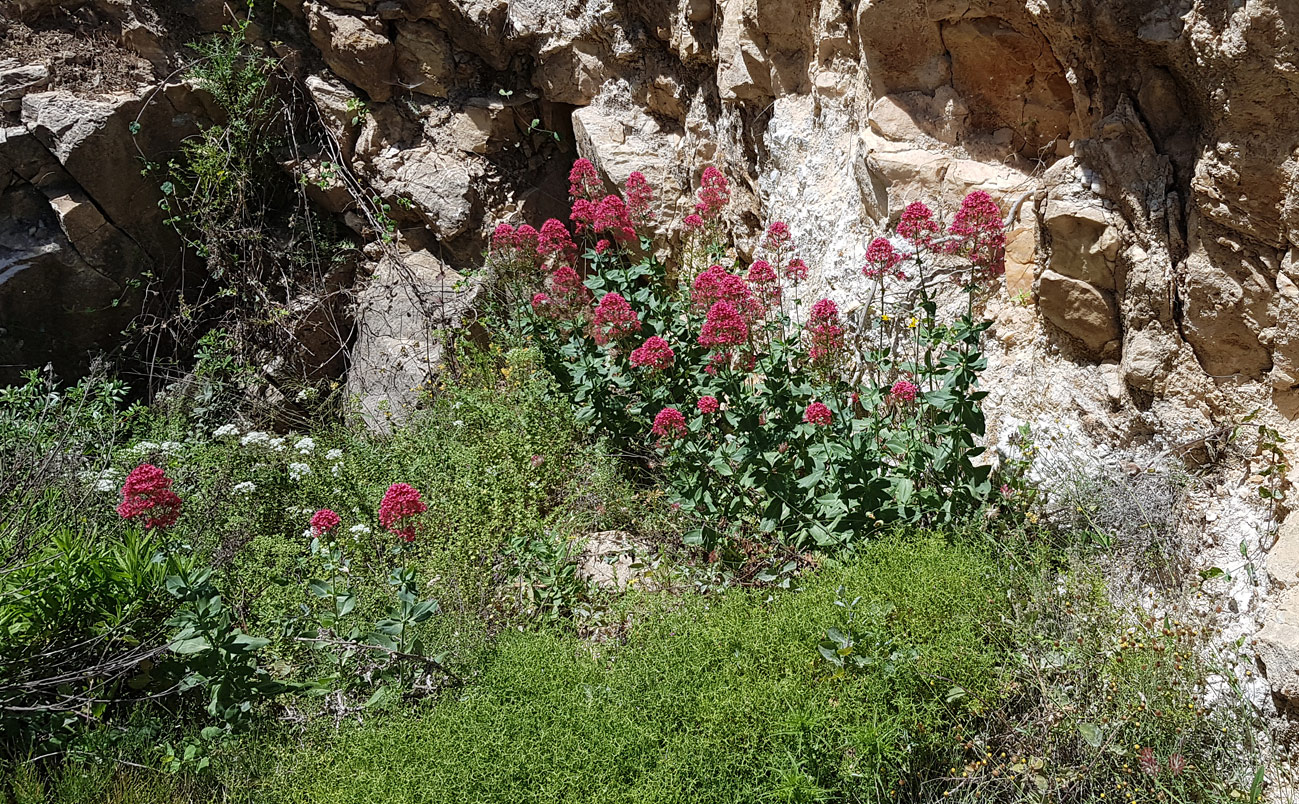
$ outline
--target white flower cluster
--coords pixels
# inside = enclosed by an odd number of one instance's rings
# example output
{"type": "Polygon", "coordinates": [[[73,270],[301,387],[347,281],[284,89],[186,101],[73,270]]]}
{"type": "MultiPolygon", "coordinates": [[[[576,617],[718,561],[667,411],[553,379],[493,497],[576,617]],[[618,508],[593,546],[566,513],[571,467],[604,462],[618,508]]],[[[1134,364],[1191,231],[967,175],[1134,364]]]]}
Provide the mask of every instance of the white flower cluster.
{"type": "Polygon", "coordinates": [[[141,441],[132,446],[128,451],[140,455],[144,455],[158,452],[161,448],[158,443],[149,441],[141,441]]]}
{"type": "Polygon", "coordinates": [[[250,431],[240,439],[240,446],[265,446],[269,445],[271,438],[268,433],[261,431],[250,431]]]}
{"type": "Polygon", "coordinates": [[[288,472],[292,481],[299,481],[304,477],[311,474],[311,470],[310,466],[304,463],[295,462],[288,464],[288,472]]]}
{"type": "Polygon", "coordinates": [[[81,478],[85,481],[90,482],[94,491],[103,493],[116,492],[120,485],[119,481],[120,471],[111,466],[100,471],[90,471],[82,473],[81,478]]]}
{"type": "Polygon", "coordinates": [[[295,443],[294,448],[300,455],[311,455],[315,448],[315,440],[309,436],[304,436],[295,443]]]}
{"type": "Polygon", "coordinates": [[[371,529],[365,524],[358,524],[352,526],[349,530],[350,532],[358,536],[371,533],[371,529]]]}
{"type": "Polygon", "coordinates": [[[223,439],[239,434],[239,428],[233,423],[227,423],[214,430],[212,434],[214,438],[223,439]]]}
{"type": "Polygon", "coordinates": [[[234,485],[232,489],[236,494],[252,494],[256,489],[256,485],[251,481],[243,481],[234,485]]]}

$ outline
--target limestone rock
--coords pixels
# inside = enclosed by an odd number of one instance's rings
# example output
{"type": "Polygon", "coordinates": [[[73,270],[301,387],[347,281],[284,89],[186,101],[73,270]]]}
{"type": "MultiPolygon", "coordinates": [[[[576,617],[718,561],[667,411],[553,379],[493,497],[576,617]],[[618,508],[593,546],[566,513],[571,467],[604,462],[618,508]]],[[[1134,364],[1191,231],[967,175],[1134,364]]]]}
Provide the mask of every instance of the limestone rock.
{"type": "Polygon", "coordinates": [[[647,545],[637,543],[636,539],[628,532],[615,530],[593,533],[587,536],[584,548],[577,561],[577,578],[598,587],[618,591],[625,591],[631,582],[645,573],[640,564],[648,552],[647,545]]]}
{"type": "Polygon", "coordinates": [[[351,352],[351,368],[348,375],[348,392],[357,402],[362,419],[373,428],[382,430],[407,416],[425,383],[436,373],[442,347],[438,332],[458,321],[473,300],[475,291],[464,292],[459,289],[462,277],[426,250],[385,255],[361,292],[356,304],[356,340],[351,352]]]}
{"type": "Polygon", "coordinates": [[[1116,289],[1114,270],[1120,244],[1120,237],[1109,225],[1099,199],[1083,202],[1051,198],[1046,205],[1043,219],[1050,241],[1050,268],[1060,274],[1087,282],[1100,288],[1112,291],[1116,289]]]}
{"type": "Polygon", "coordinates": [[[444,97],[452,86],[455,67],[451,44],[444,32],[430,23],[421,22],[398,23],[396,41],[396,61],[400,77],[404,84],[413,91],[427,95],[444,97]]]}
{"type": "Polygon", "coordinates": [[[319,49],[324,60],[337,75],[360,88],[375,102],[388,101],[393,91],[395,48],[384,34],[381,21],[376,18],[365,18],[337,12],[320,2],[307,2],[305,6],[311,41],[319,49]]]}
{"type": "Polygon", "coordinates": [[[1067,277],[1049,269],[1042,273],[1038,281],[1039,306],[1044,316],[1058,328],[1077,339],[1094,355],[1100,355],[1107,344],[1119,338],[1118,312],[1113,295],[1081,280],[1067,277]]]}
{"type": "Polygon", "coordinates": [[[360,99],[340,81],[327,74],[308,76],[303,80],[311,99],[315,102],[323,123],[336,140],[343,158],[350,159],[354,151],[355,142],[360,130],[359,119],[362,115],[360,99]]]}
{"type": "Polygon", "coordinates": [[[538,69],[534,76],[534,84],[552,101],[580,106],[591,103],[603,82],[607,79],[603,56],[595,45],[585,41],[570,43],[559,40],[553,46],[543,49],[538,55],[538,69]]]}
{"type": "Polygon", "coordinates": [[[1263,626],[1256,636],[1258,661],[1275,698],[1286,706],[1292,707],[1299,697],[1299,585],[1292,584],[1274,599],[1264,621],[1263,626]]]}
{"type": "Polygon", "coordinates": [[[21,98],[28,93],[44,88],[50,82],[50,73],[48,68],[41,63],[0,69],[0,109],[12,112],[21,108],[21,98]]]}

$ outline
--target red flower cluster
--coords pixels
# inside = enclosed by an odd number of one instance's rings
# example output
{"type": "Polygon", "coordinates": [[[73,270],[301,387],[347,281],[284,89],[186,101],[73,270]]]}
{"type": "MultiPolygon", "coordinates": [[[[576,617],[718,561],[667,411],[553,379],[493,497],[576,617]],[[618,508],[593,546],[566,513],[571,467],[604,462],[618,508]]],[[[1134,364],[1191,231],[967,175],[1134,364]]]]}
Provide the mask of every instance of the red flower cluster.
{"type": "Polygon", "coordinates": [[[602,346],[621,339],[640,329],[640,322],[638,316],[620,294],[611,292],[602,297],[596,308],[591,322],[592,336],[596,343],[602,346]]]}
{"type": "Polygon", "coordinates": [[[831,424],[832,420],[832,414],[829,408],[821,402],[813,402],[806,407],[802,421],[815,426],[826,426],[831,424]]]}
{"type": "Polygon", "coordinates": [[[674,361],[674,353],[667,341],[658,336],[650,336],[643,345],[632,351],[630,359],[633,366],[643,367],[647,366],[653,370],[665,370],[671,367],[674,361]]]}
{"type": "Polygon", "coordinates": [[[785,277],[796,283],[806,280],[809,275],[809,268],[801,258],[795,258],[790,261],[785,270],[785,277]]]}
{"type": "Polygon", "coordinates": [[[975,191],[966,195],[947,233],[955,239],[947,244],[947,250],[951,253],[963,253],[975,267],[975,278],[992,278],[1004,274],[1005,233],[1000,210],[989,194],[983,191],[975,191]]]}
{"type": "Polygon", "coordinates": [[[569,194],[572,198],[592,200],[597,197],[603,188],[603,184],[594,165],[587,159],[579,158],[574,163],[569,175],[570,186],[569,194]]]}
{"type": "Polygon", "coordinates": [[[684,437],[689,432],[683,415],[677,408],[669,407],[661,410],[656,416],[650,432],[661,440],[670,440],[684,437]]]}
{"type": "Polygon", "coordinates": [[[749,328],[744,316],[729,301],[719,301],[710,306],[698,340],[699,344],[712,350],[719,347],[736,346],[748,342],[749,328]]]}
{"type": "Polygon", "coordinates": [[[716,397],[710,395],[700,396],[697,402],[697,410],[706,415],[715,413],[719,410],[720,406],[719,402],[716,397]]]}
{"type": "Polygon", "coordinates": [[[310,531],[314,537],[320,538],[331,532],[341,524],[341,519],[338,514],[330,509],[320,509],[311,517],[310,524],[310,531]]]}
{"type": "Polygon", "coordinates": [[[746,280],[754,289],[762,305],[767,308],[778,306],[781,300],[782,292],[777,274],[770,264],[764,260],[755,260],[750,267],[746,280]]]}
{"type": "Polygon", "coordinates": [[[638,171],[634,171],[629,174],[625,187],[625,193],[629,215],[633,224],[640,227],[648,226],[653,216],[650,207],[650,203],[653,198],[653,192],[651,187],[643,174],[638,171]]]}
{"type": "Polygon", "coordinates": [[[538,253],[544,260],[553,255],[559,255],[561,260],[570,261],[576,257],[577,249],[566,226],[559,219],[550,218],[543,224],[538,235],[538,253]]]}
{"type": "Polygon", "coordinates": [[[919,390],[918,386],[906,379],[899,379],[894,383],[889,392],[890,397],[899,402],[908,404],[916,400],[919,390]]]}
{"type": "Polygon", "coordinates": [[[609,233],[615,241],[622,243],[635,242],[636,234],[627,206],[618,195],[608,195],[596,202],[581,198],[574,202],[570,218],[575,222],[577,232],[609,233]]]}
{"type": "Polygon", "coordinates": [[[173,526],[179,517],[183,501],[171,489],[173,481],[166,477],[163,470],[151,464],[141,464],[131,471],[121,489],[123,498],[116,508],[117,513],[125,520],[144,519],[144,527],[151,529],[164,529],[173,526]]]}
{"type": "Polygon", "coordinates": [[[539,233],[531,226],[525,223],[516,229],[507,223],[497,225],[490,240],[492,260],[499,270],[511,272],[528,272],[537,265],[540,254],[539,247],[539,233]]]}
{"type": "Polygon", "coordinates": [[[929,246],[939,229],[938,223],[934,220],[932,211],[922,202],[913,202],[904,209],[897,230],[898,234],[909,241],[918,248],[929,246]]]}
{"type": "Polygon", "coordinates": [[[707,310],[720,301],[728,302],[750,322],[760,317],[764,311],[762,305],[754,296],[748,284],[740,276],[730,273],[719,265],[714,264],[696,278],[691,287],[692,304],[698,310],[707,310]]]}
{"type": "Polygon", "coordinates": [[[683,224],[686,229],[690,231],[696,231],[702,229],[704,225],[704,219],[697,214],[687,214],[683,221],[683,224]]]}
{"type": "Polygon", "coordinates": [[[695,206],[695,211],[703,221],[710,221],[716,218],[730,200],[729,184],[724,175],[716,167],[710,166],[704,169],[701,179],[701,185],[697,195],[698,201],[695,206]]]}
{"type": "Polygon", "coordinates": [[[805,333],[809,358],[813,366],[822,369],[832,369],[841,356],[845,346],[845,329],[840,322],[838,307],[830,299],[822,299],[813,306],[810,318],[805,327],[805,333]]]}
{"type": "Polygon", "coordinates": [[[382,527],[409,542],[414,541],[416,533],[416,517],[427,510],[427,505],[423,503],[419,491],[407,483],[394,483],[387,490],[381,502],[379,513],[379,520],[382,527]]]}
{"type": "Polygon", "coordinates": [[[880,279],[891,274],[900,279],[906,279],[906,274],[895,267],[903,260],[902,255],[896,252],[891,242],[885,238],[881,237],[873,239],[867,249],[866,256],[867,264],[862,270],[865,276],[872,279],[880,279]]]}
{"type": "Polygon", "coordinates": [[[588,305],[593,298],[590,290],[585,286],[580,277],[570,265],[561,265],[552,274],[549,280],[551,291],[554,295],[555,303],[569,311],[575,311],[588,305]]]}
{"type": "Polygon", "coordinates": [[[780,220],[771,224],[766,232],[763,242],[763,246],[768,252],[779,253],[790,246],[792,238],[788,225],[780,220]]]}

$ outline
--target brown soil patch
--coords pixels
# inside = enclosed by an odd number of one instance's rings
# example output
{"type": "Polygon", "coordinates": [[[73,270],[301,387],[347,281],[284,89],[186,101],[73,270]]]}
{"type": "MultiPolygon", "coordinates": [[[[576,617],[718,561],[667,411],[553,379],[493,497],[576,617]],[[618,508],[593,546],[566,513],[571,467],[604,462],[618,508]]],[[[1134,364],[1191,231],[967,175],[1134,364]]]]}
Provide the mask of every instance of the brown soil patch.
{"type": "Polygon", "coordinates": [[[15,59],[24,64],[44,63],[51,71],[50,89],[63,89],[80,92],[106,93],[134,89],[141,84],[157,81],[153,68],[149,62],[118,45],[104,27],[73,32],[63,28],[31,26],[19,21],[0,17],[0,61],[15,59]]]}

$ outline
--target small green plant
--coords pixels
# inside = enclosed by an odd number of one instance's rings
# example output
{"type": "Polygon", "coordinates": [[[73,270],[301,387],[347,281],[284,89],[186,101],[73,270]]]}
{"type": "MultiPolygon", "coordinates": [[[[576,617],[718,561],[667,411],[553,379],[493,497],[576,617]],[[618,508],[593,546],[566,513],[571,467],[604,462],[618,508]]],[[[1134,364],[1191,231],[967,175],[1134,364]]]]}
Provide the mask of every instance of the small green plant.
{"type": "Polygon", "coordinates": [[[896,674],[907,665],[915,662],[919,655],[914,648],[900,644],[886,625],[895,612],[895,606],[887,602],[878,602],[869,607],[864,607],[860,596],[847,600],[844,595],[844,587],[839,587],[833,604],[843,610],[843,620],[840,625],[826,629],[825,639],[817,646],[820,658],[834,668],[834,677],[842,677],[845,673],[871,669],[888,677],[896,674]]]}

